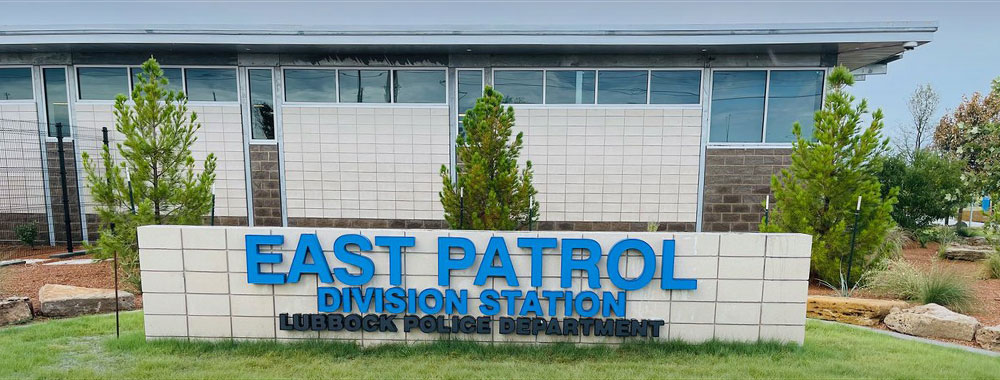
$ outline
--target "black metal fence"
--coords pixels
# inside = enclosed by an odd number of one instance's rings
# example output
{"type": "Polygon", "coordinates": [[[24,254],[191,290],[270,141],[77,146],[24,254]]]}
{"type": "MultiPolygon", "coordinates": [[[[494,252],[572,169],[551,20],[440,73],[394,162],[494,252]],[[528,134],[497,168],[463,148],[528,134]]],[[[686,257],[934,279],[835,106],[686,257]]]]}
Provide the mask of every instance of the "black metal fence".
{"type": "Polygon", "coordinates": [[[0,261],[81,249],[81,243],[96,234],[96,218],[91,207],[80,207],[87,204],[86,183],[80,158],[83,151],[99,159],[99,152],[105,141],[100,127],[89,126],[81,128],[59,124],[52,126],[31,121],[0,118],[0,261]]]}

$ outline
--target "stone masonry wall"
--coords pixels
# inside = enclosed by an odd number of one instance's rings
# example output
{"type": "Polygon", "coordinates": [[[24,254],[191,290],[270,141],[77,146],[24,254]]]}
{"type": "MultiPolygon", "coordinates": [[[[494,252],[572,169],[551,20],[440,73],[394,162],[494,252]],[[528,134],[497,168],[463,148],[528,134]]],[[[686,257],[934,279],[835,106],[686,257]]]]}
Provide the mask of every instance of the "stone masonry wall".
{"type": "Polygon", "coordinates": [[[705,173],[705,183],[703,207],[703,231],[718,232],[734,232],[757,231],[764,214],[763,202],[770,193],[770,177],[790,165],[790,148],[756,149],[733,149],[711,148],[706,150],[705,173]]]}
{"type": "Polygon", "coordinates": [[[254,226],[282,226],[280,174],[277,145],[250,145],[251,185],[251,190],[254,220],[254,226]]]}

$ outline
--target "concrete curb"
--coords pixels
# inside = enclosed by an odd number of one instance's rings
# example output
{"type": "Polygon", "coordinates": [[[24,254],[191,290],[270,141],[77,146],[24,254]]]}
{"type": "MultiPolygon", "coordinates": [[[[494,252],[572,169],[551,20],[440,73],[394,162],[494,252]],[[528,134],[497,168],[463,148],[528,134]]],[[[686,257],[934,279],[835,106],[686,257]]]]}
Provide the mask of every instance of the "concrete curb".
{"type": "Polygon", "coordinates": [[[894,337],[899,339],[920,342],[946,348],[953,348],[984,355],[992,357],[1000,357],[1000,352],[996,352],[984,349],[946,342],[904,334],[886,330],[831,321],[809,318],[808,321],[813,321],[830,324],[849,327],[873,332],[894,337]]]}

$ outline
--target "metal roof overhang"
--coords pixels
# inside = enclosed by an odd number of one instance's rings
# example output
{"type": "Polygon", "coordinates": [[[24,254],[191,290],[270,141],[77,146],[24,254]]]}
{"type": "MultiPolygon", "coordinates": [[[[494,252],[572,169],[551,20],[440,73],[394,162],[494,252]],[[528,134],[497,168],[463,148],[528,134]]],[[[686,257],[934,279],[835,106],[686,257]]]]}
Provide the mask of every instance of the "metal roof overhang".
{"type": "Polygon", "coordinates": [[[259,28],[207,27],[198,25],[138,26],[74,26],[10,28],[0,32],[0,52],[97,52],[151,50],[277,53],[313,52],[350,53],[451,53],[528,54],[612,54],[621,53],[680,54],[697,53],[720,54],[766,54],[837,53],[839,63],[854,68],[895,59],[904,50],[903,44],[911,41],[921,45],[929,42],[938,25],[932,22],[887,22],[883,23],[832,23],[810,24],[654,26],[598,26],[579,29],[564,27],[520,27],[516,29],[466,26],[412,27],[346,26],[338,29],[296,26],[263,26],[259,28]]]}

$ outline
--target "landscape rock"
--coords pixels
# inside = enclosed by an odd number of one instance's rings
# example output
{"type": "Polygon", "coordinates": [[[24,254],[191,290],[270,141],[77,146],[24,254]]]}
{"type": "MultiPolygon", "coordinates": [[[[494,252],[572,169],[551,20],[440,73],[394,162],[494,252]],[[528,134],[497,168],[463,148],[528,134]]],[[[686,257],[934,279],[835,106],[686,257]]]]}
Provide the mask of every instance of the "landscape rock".
{"type": "Polygon", "coordinates": [[[21,323],[29,321],[34,318],[29,297],[10,297],[0,301],[0,326],[21,323]]]}
{"type": "MultiPolygon", "coordinates": [[[[39,291],[39,299],[42,314],[48,316],[60,316],[60,317],[99,313],[111,312],[115,311],[115,291],[111,289],[99,289],[53,284],[45,284],[39,291]]],[[[135,308],[135,297],[131,293],[119,290],[119,300],[120,310],[131,310],[135,308]]]]}
{"type": "Polygon", "coordinates": [[[942,306],[932,303],[905,309],[894,308],[884,320],[884,322],[888,328],[901,333],[922,337],[951,339],[971,341],[976,337],[976,332],[981,326],[976,318],[953,312],[942,306]]]}
{"type": "Polygon", "coordinates": [[[983,246],[989,246],[991,245],[988,240],[984,237],[980,236],[969,237],[961,238],[962,244],[970,246],[982,247],[983,246]]]}
{"type": "Polygon", "coordinates": [[[892,308],[905,308],[909,306],[905,301],[825,296],[809,296],[807,303],[807,317],[865,326],[875,326],[889,313],[892,308]]]}
{"type": "Polygon", "coordinates": [[[989,350],[1000,352],[1000,325],[997,326],[983,327],[978,330],[976,334],[976,342],[982,347],[989,350]]]}
{"type": "Polygon", "coordinates": [[[949,245],[945,250],[944,254],[945,258],[952,260],[975,261],[983,260],[990,254],[994,252],[993,248],[986,246],[958,245],[949,245]]]}

